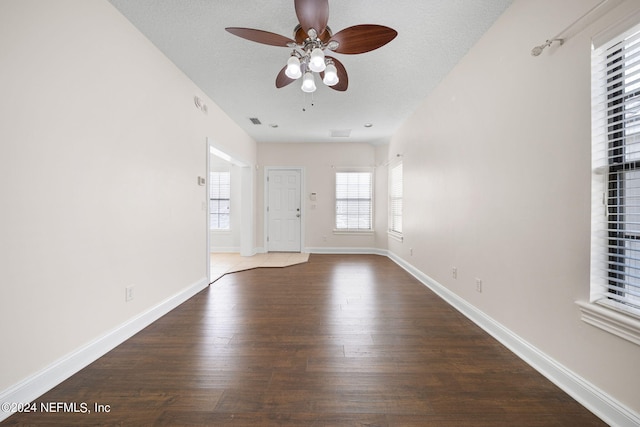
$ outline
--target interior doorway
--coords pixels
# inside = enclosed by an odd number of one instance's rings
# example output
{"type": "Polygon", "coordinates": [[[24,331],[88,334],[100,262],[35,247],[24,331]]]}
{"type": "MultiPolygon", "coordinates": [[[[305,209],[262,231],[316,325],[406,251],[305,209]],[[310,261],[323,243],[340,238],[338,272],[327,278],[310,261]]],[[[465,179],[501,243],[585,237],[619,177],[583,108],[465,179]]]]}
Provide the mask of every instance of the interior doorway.
{"type": "MultiPolygon", "coordinates": [[[[212,139],[207,138],[207,192],[206,196],[207,272],[210,283],[212,278],[210,257],[212,252],[231,252],[238,253],[243,256],[251,256],[255,254],[255,232],[254,227],[255,207],[255,170],[253,165],[246,161],[230,154],[223,148],[215,144],[212,139]],[[216,180],[212,178],[212,173],[219,173],[229,170],[230,183],[229,196],[224,196],[212,190],[212,186],[216,180]],[[216,229],[211,224],[225,224],[227,220],[229,225],[227,229],[216,229]],[[228,216],[225,209],[229,207],[228,216]]],[[[218,186],[220,178],[218,175],[218,186]]]]}

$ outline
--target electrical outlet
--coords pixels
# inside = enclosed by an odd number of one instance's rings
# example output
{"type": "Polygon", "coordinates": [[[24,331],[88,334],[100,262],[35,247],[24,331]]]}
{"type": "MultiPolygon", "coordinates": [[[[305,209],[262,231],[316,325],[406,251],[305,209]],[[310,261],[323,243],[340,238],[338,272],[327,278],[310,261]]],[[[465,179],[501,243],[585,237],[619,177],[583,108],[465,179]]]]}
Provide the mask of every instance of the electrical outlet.
{"type": "Polygon", "coordinates": [[[481,279],[477,278],[476,279],[476,288],[477,292],[482,293],[482,286],[483,284],[481,279]]]}
{"type": "Polygon", "coordinates": [[[458,275],[457,269],[458,268],[454,267],[452,269],[452,275],[453,279],[457,279],[457,273],[458,275]]]}
{"type": "Polygon", "coordinates": [[[134,299],[134,286],[132,285],[125,288],[125,301],[128,302],[134,299]]]}

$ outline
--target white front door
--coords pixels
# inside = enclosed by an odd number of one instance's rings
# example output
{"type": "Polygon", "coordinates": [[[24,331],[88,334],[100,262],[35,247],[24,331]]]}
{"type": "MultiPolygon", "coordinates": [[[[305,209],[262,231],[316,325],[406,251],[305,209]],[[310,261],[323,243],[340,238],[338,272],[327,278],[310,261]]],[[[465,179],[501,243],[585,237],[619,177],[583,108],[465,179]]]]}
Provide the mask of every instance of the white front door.
{"type": "Polygon", "coordinates": [[[267,202],[267,251],[292,252],[301,252],[301,169],[290,169],[278,170],[274,169],[267,172],[268,197],[267,202]]]}

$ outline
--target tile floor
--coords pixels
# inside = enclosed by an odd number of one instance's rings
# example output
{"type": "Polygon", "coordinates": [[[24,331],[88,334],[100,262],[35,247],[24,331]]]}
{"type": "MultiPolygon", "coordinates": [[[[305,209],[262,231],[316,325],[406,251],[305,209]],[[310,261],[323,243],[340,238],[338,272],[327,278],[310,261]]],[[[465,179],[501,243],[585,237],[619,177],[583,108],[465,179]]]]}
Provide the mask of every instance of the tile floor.
{"type": "Polygon", "coordinates": [[[211,253],[210,257],[211,267],[211,280],[213,282],[228,273],[236,272],[261,267],[284,267],[307,262],[309,257],[308,253],[270,252],[271,253],[259,254],[250,257],[242,256],[237,253],[211,253]]]}

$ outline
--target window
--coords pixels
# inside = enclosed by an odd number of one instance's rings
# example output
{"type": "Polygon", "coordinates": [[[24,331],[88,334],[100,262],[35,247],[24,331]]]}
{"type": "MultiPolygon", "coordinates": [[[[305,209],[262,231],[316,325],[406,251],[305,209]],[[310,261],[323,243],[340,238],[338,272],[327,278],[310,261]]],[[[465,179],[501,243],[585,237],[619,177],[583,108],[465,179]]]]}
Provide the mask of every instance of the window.
{"type": "Polygon", "coordinates": [[[226,172],[210,172],[210,228],[213,230],[230,230],[230,172],[226,172]]]}
{"type": "Polygon", "coordinates": [[[372,172],[336,172],[336,229],[342,231],[372,231],[372,172]]]}
{"type": "Polygon", "coordinates": [[[398,235],[402,233],[402,220],[403,198],[403,163],[399,163],[394,166],[391,169],[389,188],[389,232],[394,233],[398,235]]]}
{"type": "Polygon", "coordinates": [[[592,165],[593,169],[592,190],[592,251],[591,302],[598,305],[581,304],[585,321],[640,344],[640,323],[634,318],[640,315],[640,25],[593,50],[592,57],[592,165]],[[620,318],[612,319],[619,314],[608,315],[602,307],[633,316],[628,320],[623,320],[625,326],[621,327],[620,318]]]}

